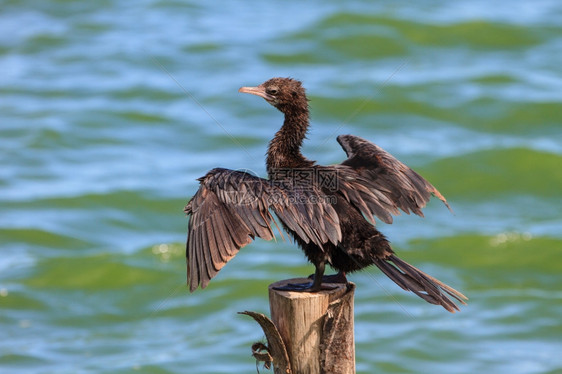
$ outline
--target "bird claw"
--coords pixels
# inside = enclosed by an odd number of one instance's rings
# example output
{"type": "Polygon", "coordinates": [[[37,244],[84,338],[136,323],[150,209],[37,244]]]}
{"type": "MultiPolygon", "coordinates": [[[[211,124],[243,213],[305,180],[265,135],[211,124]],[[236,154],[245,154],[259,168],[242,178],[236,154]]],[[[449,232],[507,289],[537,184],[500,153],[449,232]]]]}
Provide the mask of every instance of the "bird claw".
{"type": "MultiPolygon", "coordinates": [[[[324,275],[322,278],[322,283],[340,283],[345,284],[349,283],[344,273],[339,272],[339,273],[334,274],[330,275],[324,275]]],[[[315,276],[316,275],[312,274],[307,278],[313,280],[314,280],[315,276]]]]}
{"type": "Polygon", "coordinates": [[[271,287],[275,290],[283,291],[302,292],[316,292],[324,290],[333,290],[339,287],[334,286],[323,284],[320,285],[319,289],[315,289],[313,286],[313,282],[308,282],[306,283],[289,283],[283,286],[271,287]]]}

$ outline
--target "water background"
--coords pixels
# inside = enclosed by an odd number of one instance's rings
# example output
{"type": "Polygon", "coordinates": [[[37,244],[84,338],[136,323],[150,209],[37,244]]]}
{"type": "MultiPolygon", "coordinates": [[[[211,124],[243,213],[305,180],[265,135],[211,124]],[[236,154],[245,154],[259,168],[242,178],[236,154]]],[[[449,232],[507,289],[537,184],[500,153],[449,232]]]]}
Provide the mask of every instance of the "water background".
{"type": "Polygon", "coordinates": [[[268,313],[266,285],[276,280],[309,274],[314,269],[290,242],[258,240],[241,251],[204,290],[190,295],[185,285],[184,245],[187,225],[182,209],[197,188],[196,179],[214,167],[247,168],[263,176],[266,144],[280,125],[283,117],[260,98],[236,93],[240,86],[258,84],[275,75],[303,79],[311,100],[312,126],[303,153],[323,164],[342,162],[344,155],[334,137],[350,132],[377,143],[429,179],[451,201],[454,216],[436,199],[424,210],[426,218],[399,216],[393,225],[378,224],[402,258],[468,294],[471,303],[454,316],[401,290],[374,268],[351,276],[356,292],[356,351],[358,373],[562,373],[562,23],[562,4],[556,0],[533,1],[381,2],[358,1],[208,2],[162,0],[120,1],[0,1],[0,372],[15,373],[254,373],[250,344],[264,337],[256,323],[236,312],[246,310],[268,313]]]}

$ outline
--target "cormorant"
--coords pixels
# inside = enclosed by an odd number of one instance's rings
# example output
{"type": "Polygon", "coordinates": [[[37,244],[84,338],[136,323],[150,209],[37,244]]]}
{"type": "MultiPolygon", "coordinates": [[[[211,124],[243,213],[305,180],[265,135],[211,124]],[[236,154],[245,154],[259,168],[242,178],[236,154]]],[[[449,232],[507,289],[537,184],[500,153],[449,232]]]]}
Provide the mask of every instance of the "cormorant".
{"type": "Polygon", "coordinates": [[[301,81],[289,78],[273,78],[256,87],[241,87],[239,92],[260,96],[284,114],[284,123],[269,144],[266,160],[268,179],[263,179],[242,171],[215,168],[199,179],[200,187],[184,209],[190,217],[186,252],[187,260],[187,274],[190,291],[205,287],[223,266],[256,237],[270,240],[275,236],[271,227],[273,219],[271,212],[275,213],[284,228],[293,238],[316,268],[312,283],[285,286],[285,290],[316,292],[324,288],[323,283],[338,281],[324,276],[325,264],[337,270],[336,280],[346,282],[345,274],[375,265],[401,288],[411,291],[428,302],[442,306],[451,313],[459,309],[449,296],[464,304],[467,298],[461,293],[407,263],[396,256],[385,236],[375,228],[374,216],[386,223],[392,223],[392,215],[400,214],[399,210],[423,216],[422,209],[433,195],[440,199],[450,210],[448,203],[435,187],[414,171],[375,144],[354,135],[341,135],[336,138],[349,157],[339,165],[321,166],[303,156],[300,149],[309,127],[308,101],[301,81]]]}

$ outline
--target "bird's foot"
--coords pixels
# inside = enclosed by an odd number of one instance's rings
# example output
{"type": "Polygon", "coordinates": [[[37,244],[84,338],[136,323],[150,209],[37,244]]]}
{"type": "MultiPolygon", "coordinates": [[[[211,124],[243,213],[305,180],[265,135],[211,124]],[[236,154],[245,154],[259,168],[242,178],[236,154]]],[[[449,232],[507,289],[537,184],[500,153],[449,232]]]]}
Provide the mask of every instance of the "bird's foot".
{"type": "Polygon", "coordinates": [[[299,283],[289,283],[283,286],[273,287],[273,289],[278,290],[284,291],[303,292],[318,292],[324,290],[333,290],[339,287],[329,284],[347,284],[348,282],[344,272],[340,272],[332,275],[322,276],[322,282],[315,281],[315,274],[308,277],[313,282],[299,283]]]}
{"type": "Polygon", "coordinates": [[[303,292],[318,292],[324,290],[333,290],[337,288],[337,286],[333,286],[325,284],[321,284],[315,287],[314,282],[307,282],[305,283],[289,283],[283,286],[273,287],[274,290],[284,291],[303,292]]]}
{"type": "MultiPolygon", "coordinates": [[[[322,283],[338,283],[347,284],[348,282],[345,273],[341,272],[336,273],[338,274],[326,275],[322,276],[322,283]]],[[[312,274],[307,278],[314,280],[315,276],[316,275],[312,274]]]]}

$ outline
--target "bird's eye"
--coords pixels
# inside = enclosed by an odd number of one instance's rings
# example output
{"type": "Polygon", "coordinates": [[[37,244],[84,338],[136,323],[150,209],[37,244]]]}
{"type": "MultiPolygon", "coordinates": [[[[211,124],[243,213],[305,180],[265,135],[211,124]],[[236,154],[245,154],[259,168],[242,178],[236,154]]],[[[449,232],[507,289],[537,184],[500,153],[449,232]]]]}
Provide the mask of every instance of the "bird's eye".
{"type": "Polygon", "coordinates": [[[267,94],[272,95],[276,95],[278,93],[278,89],[276,88],[267,88],[266,91],[267,94]]]}

